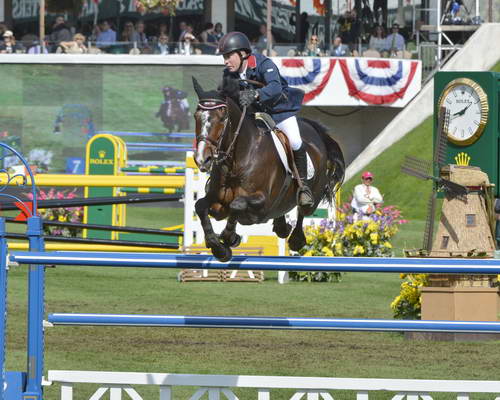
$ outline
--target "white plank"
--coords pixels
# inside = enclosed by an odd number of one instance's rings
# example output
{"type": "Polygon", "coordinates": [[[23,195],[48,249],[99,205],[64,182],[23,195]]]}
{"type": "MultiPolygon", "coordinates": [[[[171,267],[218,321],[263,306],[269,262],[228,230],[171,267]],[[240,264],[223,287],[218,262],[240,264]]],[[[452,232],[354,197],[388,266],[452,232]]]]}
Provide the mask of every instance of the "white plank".
{"type": "Polygon", "coordinates": [[[226,388],[222,388],[221,391],[226,397],[229,400],[239,400],[239,399],[231,390],[226,388]]]}
{"type": "Polygon", "coordinates": [[[122,388],[120,387],[111,387],[110,390],[110,400],[122,400],[122,388]]]}
{"type": "Polygon", "coordinates": [[[320,394],[323,399],[324,400],[334,400],[334,399],[331,395],[330,393],[326,392],[321,392],[320,394]]]}
{"type": "Polygon", "coordinates": [[[319,393],[316,391],[309,391],[308,390],[306,399],[309,400],[319,400],[319,393]]]}
{"type": "Polygon", "coordinates": [[[89,400],[100,400],[105,393],[107,392],[108,388],[104,387],[101,387],[91,396],[89,400]]]}
{"type": "Polygon", "coordinates": [[[73,385],[71,384],[62,384],[61,387],[61,400],[73,400],[73,385]]]}
{"type": "Polygon", "coordinates": [[[304,391],[299,391],[295,393],[290,399],[291,400],[299,400],[307,393],[304,391]]]}
{"type": "Polygon", "coordinates": [[[359,391],[361,392],[357,392],[356,396],[356,400],[369,400],[369,396],[368,392],[364,391],[359,391]]]}
{"type": "MultiPolygon", "coordinates": [[[[469,395],[464,393],[461,393],[457,395],[457,400],[469,400],[469,395]]],[[[496,400],[500,400],[500,397],[497,397],[496,400]]]]}
{"type": "Polygon", "coordinates": [[[172,400],[172,390],[170,386],[160,386],[159,396],[159,400],[172,400]]]}
{"type": "Polygon", "coordinates": [[[198,400],[206,393],[208,389],[206,388],[199,388],[195,393],[190,399],[191,400],[198,400]]]}
{"type": "Polygon", "coordinates": [[[142,396],[139,395],[136,390],[130,387],[125,387],[124,390],[129,396],[132,400],[143,400],[142,396]]]}
{"type": "Polygon", "coordinates": [[[404,400],[404,399],[406,395],[404,394],[399,394],[395,395],[392,399],[393,400],[404,400]]]}
{"type": "Polygon", "coordinates": [[[422,400],[433,400],[432,396],[431,396],[427,394],[421,394],[420,397],[422,400]]]}
{"type": "Polygon", "coordinates": [[[269,389],[259,388],[258,391],[258,400],[270,400],[270,391],[269,389]]]}
{"type": "Polygon", "coordinates": [[[209,400],[220,400],[220,389],[218,388],[209,388],[208,390],[208,394],[209,400]]]}

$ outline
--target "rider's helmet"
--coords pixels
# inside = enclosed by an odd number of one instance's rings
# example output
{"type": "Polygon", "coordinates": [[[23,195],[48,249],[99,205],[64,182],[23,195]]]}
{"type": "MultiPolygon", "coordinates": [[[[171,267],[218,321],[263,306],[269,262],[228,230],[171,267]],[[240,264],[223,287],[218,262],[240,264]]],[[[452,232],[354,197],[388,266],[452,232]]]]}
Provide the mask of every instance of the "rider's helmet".
{"type": "Polygon", "coordinates": [[[219,42],[218,51],[219,49],[219,54],[224,55],[235,51],[242,50],[246,51],[249,55],[251,52],[251,46],[250,42],[248,38],[245,34],[241,32],[233,31],[223,36],[219,42]]]}

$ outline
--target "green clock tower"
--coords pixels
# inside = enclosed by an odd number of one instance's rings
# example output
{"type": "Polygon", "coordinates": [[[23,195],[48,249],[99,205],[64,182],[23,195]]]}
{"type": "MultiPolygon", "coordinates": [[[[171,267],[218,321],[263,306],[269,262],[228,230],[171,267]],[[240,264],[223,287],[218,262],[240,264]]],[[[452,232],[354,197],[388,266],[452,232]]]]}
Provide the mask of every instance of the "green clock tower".
{"type": "Polygon", "coordinates": [[[495,196],[500,198],[500,118],[499,114],[500,90],[500,74],[492,72],[438,72],[434,78],[434,143],[437,135],[437,118],[440,107],[445,107],[450,110],[450,121],[447,133],[448,142],[446,163],[476,166],[480,167],[482,171],[488,174],[490,182],[495,184],[495,196]]]}

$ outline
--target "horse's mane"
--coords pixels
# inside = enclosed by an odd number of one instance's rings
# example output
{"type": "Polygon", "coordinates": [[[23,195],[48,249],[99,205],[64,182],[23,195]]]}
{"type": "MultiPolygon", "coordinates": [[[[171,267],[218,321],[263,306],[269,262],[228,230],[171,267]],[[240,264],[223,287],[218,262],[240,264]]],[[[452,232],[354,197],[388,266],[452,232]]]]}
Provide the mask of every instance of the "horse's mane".
{"type": "Polygon", "coordinates": [[[237,104],[239,104],[239,94],[240,90],[239,81],[237,78],[225,77],[219,86],[218,90],[221,96],[230,98],[237,104]]]}

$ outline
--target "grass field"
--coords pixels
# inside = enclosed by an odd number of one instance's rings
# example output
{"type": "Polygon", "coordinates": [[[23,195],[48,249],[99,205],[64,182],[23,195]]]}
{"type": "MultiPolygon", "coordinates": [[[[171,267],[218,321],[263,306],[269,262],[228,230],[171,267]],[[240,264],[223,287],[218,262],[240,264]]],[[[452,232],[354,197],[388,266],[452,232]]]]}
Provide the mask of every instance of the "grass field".
{"type": "MultiPolygon", "coordinates": [[[[500,352],[499,342],[468,343],[425,342],[406,340],[402,334],[387,333],[275,331],[156,328],[59,327],[46,330],[46,369],[54,369],[223,374],[442,379],[498,379],[497,369],[500,352]]],[[[292,283],[279,286],[274,273],[266,273],[266,281],[260,284],[238,283],[180,283],[176,281],[177,270],[63,267],[47,268],[47,299],[46,312],[69,312],[196,315],[299,316],[354,318],[392,318],[390,303],[399,290],[400,280],[398,274],[344,274],[342,282],[334,284],[292,283]]],[[[26,267],[15,267],[9,271],[8,370],[23,370],[25,362],[25,346],[26,267]]],[[[183,209],[150,209],[135,206],[129,213],[129,225],[159,227],[181,222],[183,209]]],[[[410,223],[396,239],[403,247],[421,227],[410,223]]],[[[188,398],[189,390],[182,387],[174,392],[181,398],[188,398]]],[[[49,399],[56,396],[56,388],[50,387],[45,390],[49,399]]],[[[81,400],[91,387],[76,392],[81,400]]],[[[374,399],[388,398],[386,393],[369,396],[374,399]]],[[[155,392],[151,389],[144,398],[156,398],[155,392]]],[[[241,391],[242,398],[251,398],[250,391],[241,391]]],[[[288,392],[283,391],[274,398],[285,399],[288,392]]],[[[339,393],[336,398],[353,398],[346,393],[339,393]]],[[[443,395],[434,399],[452,398],[443,395]]]]}

